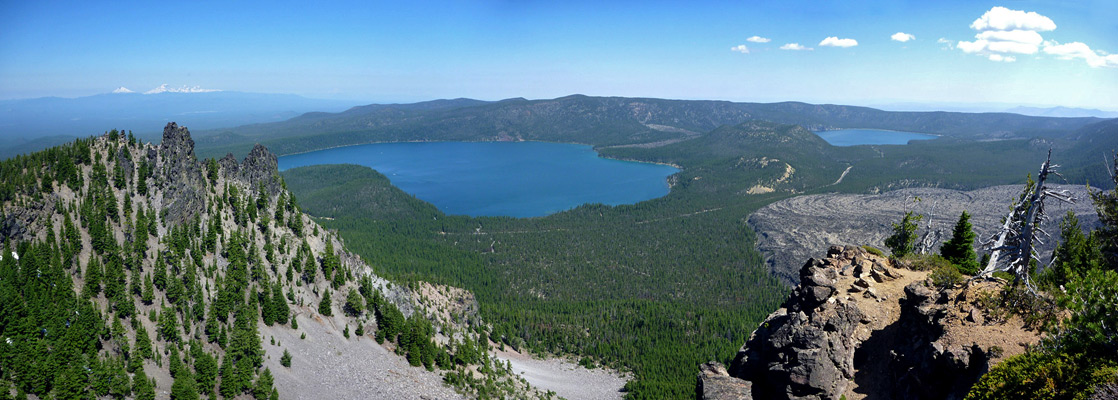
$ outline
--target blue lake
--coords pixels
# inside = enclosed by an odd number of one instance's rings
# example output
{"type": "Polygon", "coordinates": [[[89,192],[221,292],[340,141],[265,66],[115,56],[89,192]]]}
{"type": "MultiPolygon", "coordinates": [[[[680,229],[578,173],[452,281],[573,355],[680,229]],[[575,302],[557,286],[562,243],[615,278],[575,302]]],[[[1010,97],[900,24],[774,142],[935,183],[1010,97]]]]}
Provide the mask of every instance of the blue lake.
{"type": "Polygon", "coordinates": [[[667,195],[669,189],[666,178],[679,170],[671,166],[615,160],[600,158],[590,146],[585,145],[533,142],[425,142],[421,143],[384,143],[343,147],[281,157],[278,161],[280,170],[302,166],[322,164],[356,164],[370,167],[387,176],[394,185],[418,198],[431,203],[447,214],[462,214],[474,216],[498,216],[529,217],[542,216],[570,209],[586,203],[630,204],[667,195]]]}
{"type": "Polygon", "coordinates": [[[903,145],[908,143],[913,140],[928,140],[937,138],[937,136],[925,134],[897,131],[866,129],[844,129],[840,130],[824,131],[814,132],[819,136],[832,145],[836,146],[875,145],[903,145]]]}

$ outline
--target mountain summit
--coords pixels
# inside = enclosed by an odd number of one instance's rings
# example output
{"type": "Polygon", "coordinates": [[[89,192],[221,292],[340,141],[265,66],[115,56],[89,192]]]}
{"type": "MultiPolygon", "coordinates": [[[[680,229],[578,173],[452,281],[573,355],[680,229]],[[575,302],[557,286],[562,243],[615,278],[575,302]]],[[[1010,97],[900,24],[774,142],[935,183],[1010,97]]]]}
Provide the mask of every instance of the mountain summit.
{"type": "Polygon", "coordinates": [[[164,84],[143,93],[146,94],[171,93],[197,93],[216,92],[222,90],[216,89],[204,89],[199,86],[187,87],[189,86],[184,85],[178,88],[170,87],[164,83],[164,84]]]}

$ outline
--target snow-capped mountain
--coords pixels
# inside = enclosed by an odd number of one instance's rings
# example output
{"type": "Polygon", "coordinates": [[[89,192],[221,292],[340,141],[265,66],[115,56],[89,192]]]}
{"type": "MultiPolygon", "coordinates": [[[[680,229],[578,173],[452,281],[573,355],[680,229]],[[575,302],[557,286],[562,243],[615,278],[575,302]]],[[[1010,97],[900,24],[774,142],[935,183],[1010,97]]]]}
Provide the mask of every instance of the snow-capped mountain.
{"type": "Polygon", "coordinates": [[[109,93],[75,98],[48,97],[28,99],[0,100],[0,159],[70,141],[74,138],[100,134],[112,129],[134,130],[137,135],[153,135],[149,140],[158,140],[158,128],[171,121],[198,131],[256,123],[281,121],[310,111],[339,112],[362,102],[313,99],[287,94],[269,94],[222,91],[194,86],[173,87],[162,85],[143,94],[121,86],[109,93]]]}
{"type": "Polygon", "coordinates": [[[217,92],[222,90],[216,89],[205,89],[198,86],[188,87],[190,86],[184,85],[178,88],[170,87],[165,83],[157,87],[143,93],[146,94],[171,93],[198,93],[217,92]]]}

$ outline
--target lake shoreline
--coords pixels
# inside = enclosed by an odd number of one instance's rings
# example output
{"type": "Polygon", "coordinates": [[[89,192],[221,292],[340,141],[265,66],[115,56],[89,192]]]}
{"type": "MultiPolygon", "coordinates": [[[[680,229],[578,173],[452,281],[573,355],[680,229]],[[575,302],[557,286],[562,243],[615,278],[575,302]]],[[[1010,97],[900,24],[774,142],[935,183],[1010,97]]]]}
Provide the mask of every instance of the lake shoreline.
{"type": "Polygon", "coordinates": [[[354,164],[372,168],[388,177],[392,184],[414,196],[430,203],[449,215],[502,216],[521,218],[541,217],[576,208],[585,204],[626,205],[666,196],[671,192],[670,177],[682,171],[680,165],[605,157],[590,145],[574,143],[559,143],[536,141],[410,141],[341,146],[279,157],[280,170],[310,165],[331,164],[354,164]]]}

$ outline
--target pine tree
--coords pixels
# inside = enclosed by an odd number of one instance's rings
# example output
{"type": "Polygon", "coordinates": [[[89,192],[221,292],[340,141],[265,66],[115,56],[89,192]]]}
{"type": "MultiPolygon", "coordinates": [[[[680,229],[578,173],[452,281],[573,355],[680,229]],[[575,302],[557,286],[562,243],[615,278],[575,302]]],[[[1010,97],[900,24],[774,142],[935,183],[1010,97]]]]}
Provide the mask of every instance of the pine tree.
{"type": "Polygon", "coordinates": [[[144,276],[143,281],[144,279],[141,297],[142,302],[146,305],[152,304],[154,297],[154,287],[152,279],[150,274],[144,276]]]}
{"type": "Polygon", "coordinates": [[[148,376],[144,372],[142,368],[133,376],[133,381],[132,390],[135,395],[135,400],[155,400],[155,386],[148,376]]]}
{"type": "Polygon", "coordinates": [[[283,354],[280,359],[280,362],[282,366],[289,368],[291,367],[292,356],[287,349],[285,349],[283,354]]]}
{"type": "Polygon", "coordinates": [[[217,375],[217,362],[214,356],[203,351],[196,357],[194,364],[194,375],[198,388],[201,393],[210,393],[213,391],[217,375]]]}
{"type": "Polygon", "coordinates": [[[965,211],[963,211],[953,229],[953,235],[951,239],[943,244],[940,251],[941,255],[957,267],[960,272],[967,275],[974,275],[978,273],[980,269],[973,246],[975,234],[969,221],[970,215],[965,211]]]}
{"type": "Polygon", "coordinates": [[[142,323],[138,323],[137,325],[136,332],[135,347],[137,355],[146,359],[153,357],[152,343],[148,333],[142,323]]]}
{"type": "Polygon", "coordinates": [[[346,314],[352,317],[359,317],[364,311],[364,298],[360,295],[356,289],[351,288],[348,293],[344,307],[346,314]]]}
{"type": "Polygon", "coordinates": [[[253,388],[253,394],[256,400],[267,400],[271,394],[273,389],[274,381],[272,374],[268,368],[265,368],[259,375],[253,388]]]}
{"type": "Polygon", "coordinates": [[[272,290],[272,296],[270,306],[273,310],[273,315],[276,322],[280,324],[287,324],[290,314],[290,309],[286,299],[282,292],[282,287],[277,280],[272,290]]]}
{"type": "Polygon", "coordinates": [[[83,297],[88,298],[96,297],[101,291],[101,282],[103,279],[103,270],[98,256],[92,255],[91,256],[87,266],[85,276],[85,285],[83,289],[83,297]]]}
{"type": "Polygon", "coordinates": [[[332,302],[329,289],[326,289],[322,298],[319,304],[318,310],[321,315],[328,316],[332,316],[332,302]]]}
{"type": "Polygon", "coordinates": [[[914,214],[911,210],[905,213],[900,224],[893,224],[893,235],[889,237],[885,240],[885,245],[890,248],[894,256],[899,258],[913,252],[916,238],[917,223],[921,220],[923,216],[914,214]]]}

